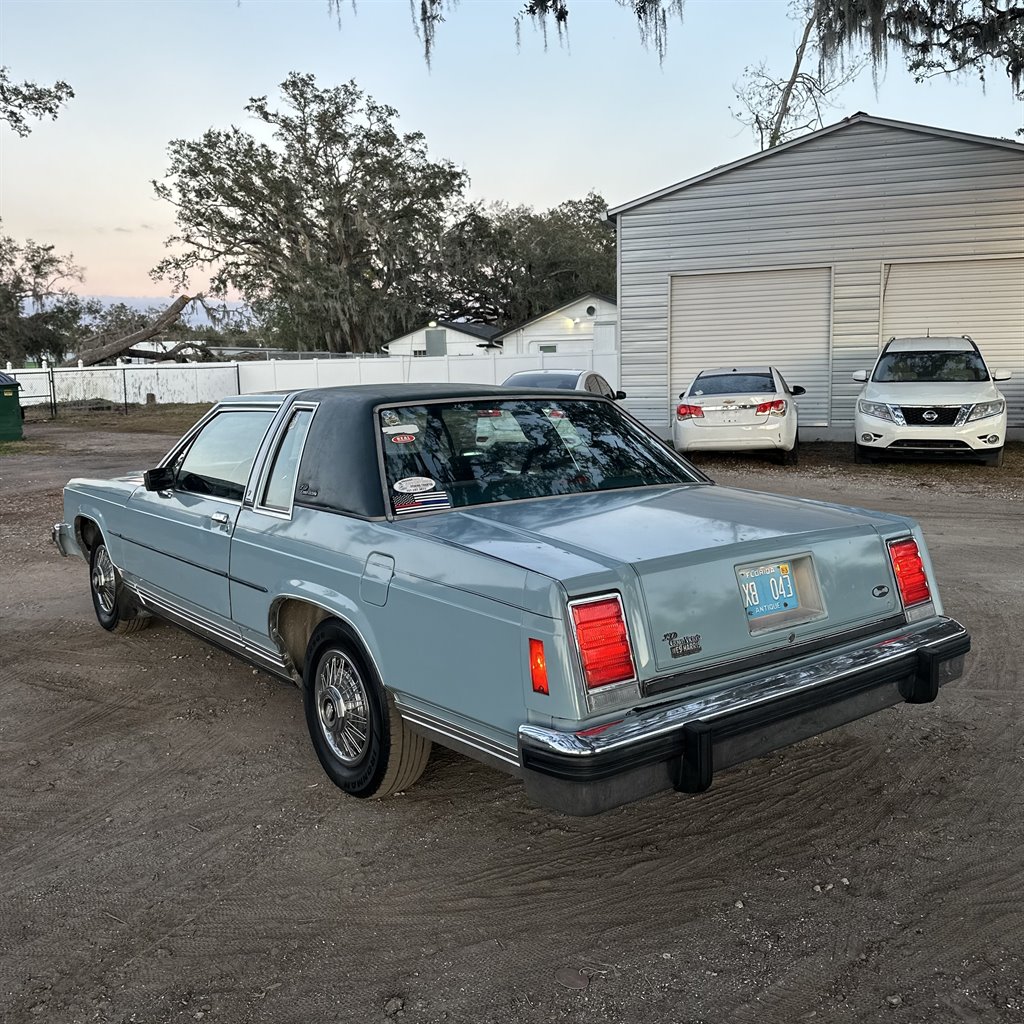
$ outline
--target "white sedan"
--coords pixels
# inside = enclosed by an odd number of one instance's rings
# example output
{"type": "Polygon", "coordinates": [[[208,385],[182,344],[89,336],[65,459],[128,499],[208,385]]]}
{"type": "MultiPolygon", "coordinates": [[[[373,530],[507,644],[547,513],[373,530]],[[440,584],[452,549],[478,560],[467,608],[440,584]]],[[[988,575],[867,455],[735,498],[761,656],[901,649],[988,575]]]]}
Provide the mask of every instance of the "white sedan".
{"type": "Polygon", "coordinates": [[[673,445],[677,451],[722,450],[730,451],[763,450],[776,451],[783,465],[796,465],[798,457],[798,417],[794,398],[805,393],[805,388],[788,385],[779,370],[770,366],[742,366],[702,370],[681,396],[672,418],[673,445]]]}

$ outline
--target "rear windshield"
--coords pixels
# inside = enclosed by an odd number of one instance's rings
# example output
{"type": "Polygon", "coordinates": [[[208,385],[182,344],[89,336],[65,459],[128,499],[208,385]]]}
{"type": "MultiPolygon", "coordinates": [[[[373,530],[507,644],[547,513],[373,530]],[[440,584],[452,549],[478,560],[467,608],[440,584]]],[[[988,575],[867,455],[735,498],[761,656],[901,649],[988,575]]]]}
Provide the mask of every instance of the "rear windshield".
{"type": "Polygon", "coordinates": [[[575,389],[579,377],[579,373],[538,373],[525,371],[513,374],[504,382],[504,386],[531,387],[561,389],[575,389]]]}
{"type": "Polygon", "coordinates": [[[913,352],[890,352],[880,357],[872,379],[877,382],[981,382],[989,379],[984,362],[978,353],[971,351],[917,351],[913,352]]]}
{"type": "Polygon", "coordinates": [[[762,393],[774,393],[776,388],[772,375],[755,373],[700,375],[692,383],[689,395],[753,394],[762,393]]]}
{"type": "Polygon", "coordinates": [[[395,515],[554,495],[577,494],[603,490],[689,483],[704,480],[664,445],[640,429],[606,401],[564,400],[469,401],[425,404],[385,409],[378,413],[390,505],[395,515]]]}

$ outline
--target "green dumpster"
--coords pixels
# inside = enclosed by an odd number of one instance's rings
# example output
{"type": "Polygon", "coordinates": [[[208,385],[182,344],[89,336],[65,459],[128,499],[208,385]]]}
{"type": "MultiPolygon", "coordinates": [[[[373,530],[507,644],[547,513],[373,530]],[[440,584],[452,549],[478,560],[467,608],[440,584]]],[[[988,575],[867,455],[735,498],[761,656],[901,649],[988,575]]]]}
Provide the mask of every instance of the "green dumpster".
{"type": "Polygon", "coordinates": [[[23,420],[19,392],[21,385],[17,380],[5,373],[0,373],[0,441],[19,440],[23,439],[23,420]]]}

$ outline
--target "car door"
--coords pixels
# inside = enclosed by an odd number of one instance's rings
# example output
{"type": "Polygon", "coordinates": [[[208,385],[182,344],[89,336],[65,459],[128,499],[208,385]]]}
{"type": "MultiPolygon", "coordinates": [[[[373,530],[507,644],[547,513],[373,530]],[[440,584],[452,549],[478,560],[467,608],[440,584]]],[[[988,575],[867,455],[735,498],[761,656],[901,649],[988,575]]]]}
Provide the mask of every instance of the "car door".
{"type": "Polygon", "coordinates": [[[230,542],[257,450],[278,409],[273,406],[222,408],[178,449],[167,464],[173,473],[173,487],[159,491],[136,490],[128,503],[129,513],[125,525],[124,568],[144,590],[207,623],[230,624],[229,554],[230,542]]]}

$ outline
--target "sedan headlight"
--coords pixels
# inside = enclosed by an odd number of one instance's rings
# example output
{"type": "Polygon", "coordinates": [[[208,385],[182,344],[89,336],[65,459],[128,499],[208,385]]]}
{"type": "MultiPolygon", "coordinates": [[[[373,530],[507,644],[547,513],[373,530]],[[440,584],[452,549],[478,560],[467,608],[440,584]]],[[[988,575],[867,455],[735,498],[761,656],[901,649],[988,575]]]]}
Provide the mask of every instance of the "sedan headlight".
{"type": "Polygon", "coordinates": [[[1002,414],[1006,405],[1003,399],[988,402],[975,404],[972,409],[967,418],[968,422],[1002,414]]]}
{"type": "Polygon", "coordinates": [[[872,402],[863,400],[858,400],[858,409],[862,414],[886,420],[893,422],[897,422],[896,418],[891,407],[885,404],[872,402]]]}

